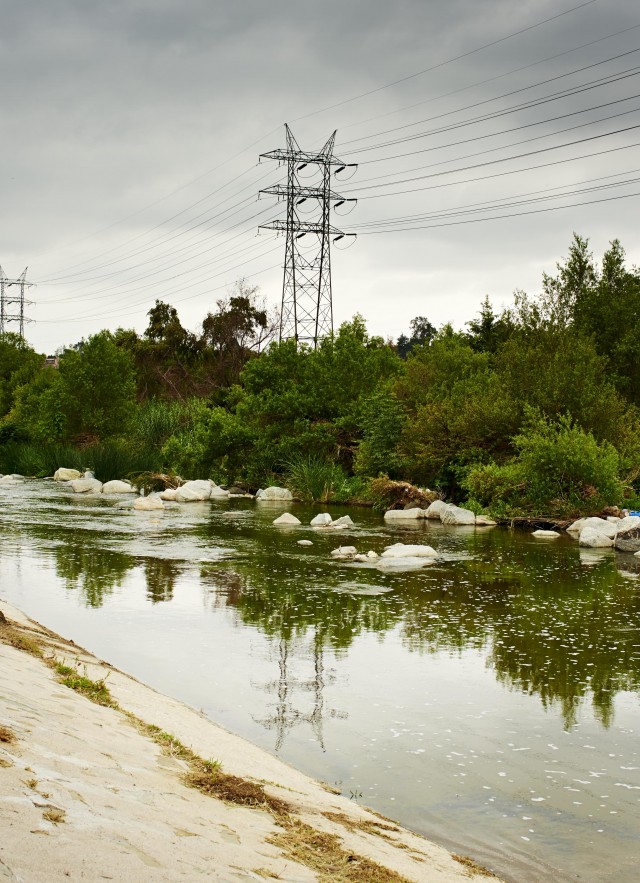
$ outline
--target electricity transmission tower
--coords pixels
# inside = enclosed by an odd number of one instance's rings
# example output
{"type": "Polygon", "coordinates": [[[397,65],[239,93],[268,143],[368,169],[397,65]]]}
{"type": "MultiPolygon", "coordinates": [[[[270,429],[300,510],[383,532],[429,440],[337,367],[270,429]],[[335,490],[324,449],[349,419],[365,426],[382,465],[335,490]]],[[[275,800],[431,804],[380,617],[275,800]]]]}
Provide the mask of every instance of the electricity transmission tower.
{"type": "Polygon", "coordinates": [[[286,220],[275,220],[263,225],[258,229],[270,229],[286,235],[283,288],[279,338],[311,343],[316,348],[318,341],[333,334],[333,316],[331,282],[330,243],[355,234],[346,233],[330,224],[330,209],[348,202],[356,203],[356,199],[347,199],[331,189],[331,175],[356,165],[344,163],[333,155],[336,131],[319,152],[304,151],[300,148],[289,127],[285,124],[286,136],[286,149],[280,149],[261,154],[260,158],[274,159],[287,164],[287,183],[265,188],[259,193],[274,195],[287,201],[286,220]],[[317,167],[320,179],[313,187],[301,182],[299,173],[308,166],[317,167]],[[300,206],[309,200],[315,200],[317,204],[311,219],[300,218],[300,206]],[[306,236],[317,239],[308,249],[301,249],[300,240],[306,236]]]}
{"type": "Polygon", "coordinates": [[[32,321],[24,315],[25,304],[29,305],[31,302],[25,300],[25,288],[29,288],[33,284],[26,281],[27,267],[18,279],[9,279],[0,266],[0,335],[8,330],[7,325],[11,322],[19,322],[19,336],[24,339],[24,323],[32,321]],[[9,290],[16,285],[19,290],[14,293],[9,290]]]}

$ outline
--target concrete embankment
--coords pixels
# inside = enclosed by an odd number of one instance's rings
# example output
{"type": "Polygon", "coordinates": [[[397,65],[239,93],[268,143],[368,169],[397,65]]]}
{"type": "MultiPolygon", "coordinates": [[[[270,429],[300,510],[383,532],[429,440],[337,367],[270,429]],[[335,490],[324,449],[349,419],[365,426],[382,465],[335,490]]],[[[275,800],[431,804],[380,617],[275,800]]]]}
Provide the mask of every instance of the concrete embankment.
{"type": "Polygon", "coordinates": [[[28,619],[16,609],[0,601],[0,869],[0,880],[51,883],[68,879],[134,881],[220,880],[349,881],[356,883],[395,883],[407,881],[442,883],[486,879],[486,871],[346,799],[237,736],[228,733],[195,710],[157,692],[28,619]]]}

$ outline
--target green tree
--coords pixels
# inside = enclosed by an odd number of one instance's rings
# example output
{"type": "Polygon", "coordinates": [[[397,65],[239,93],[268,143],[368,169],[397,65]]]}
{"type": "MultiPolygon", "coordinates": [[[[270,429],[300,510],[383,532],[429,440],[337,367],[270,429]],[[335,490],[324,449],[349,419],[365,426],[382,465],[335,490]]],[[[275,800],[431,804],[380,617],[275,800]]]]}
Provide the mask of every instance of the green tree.
{"type": "Polygon", "coordinates": [[[80,342],[75,349],[68,350],[59,358],[59,382],[60,410],[65,419],[65,435],[71,439],[102,438],[126,434],[134,413],[136,388],[133,362],[129,353],[117,345],[112,334],[106,330],[80,342]]]}

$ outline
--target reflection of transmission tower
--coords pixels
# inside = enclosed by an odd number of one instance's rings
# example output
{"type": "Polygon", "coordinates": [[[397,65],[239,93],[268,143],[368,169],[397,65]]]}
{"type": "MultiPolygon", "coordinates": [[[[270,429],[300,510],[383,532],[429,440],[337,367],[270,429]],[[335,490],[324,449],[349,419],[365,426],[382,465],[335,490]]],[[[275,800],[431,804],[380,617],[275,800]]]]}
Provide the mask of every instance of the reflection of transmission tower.
{"type": "Polygon", "coordinates": [[[287,163],[287,185],[274,185],[259,192],[287,199],[287,220],[275,220],[259,227],[286,233],[286,241],[280,333],[280,340],[292,339],[317,345],[318,341],[333,334],[333,321],[330,256],[330,239],[336,241],[352,234],[346,234],[330,224],[330,207],[357,200],[345,198],[331,190],[331,174],[344,170],[348,165],[332,155],[336,131],[319,152],[308,152],[300,148],[289,128],[285,125],[287,146],[285,150],[279,149],[262,154],[261,158],[275,159],[287,163]],[[307,166],[316,166],[322,178],[315,187],[300,183],[299,172],[307,166]],[[319,214],[311,220],[302,220],[299,215],[299,206],[308,200],[316,200],[319,214]],[[301,254],[299,242],[305,236],[317,236],[317,248],[301,254]]]}
{"type": "MultiPolygon", "coordinates": [[[[327,683],[333,680],[332,674],[326,672],[324,665],[323,634],[316,629],[313,644],[313,675],[311,680],[294,678],[290,673],[289,642],[286,638],[281,638],[279,645],[279,680],[263,685],[267,691],[274,690],[278,695],[273,715],[257,721],[268,729],[274,729],[276,733],[275,750],[279,751],[282,747],[286,737],[296,724],[309,723],[320,747],[325,750],[323,726],[327,711],[324,700],[324,690],[327,683]],[[311,711],[305,712],[293,706],[293,693],[296,689],[311,693],[313,707],[311,711]]],[[[348,717],[347,713],[333,709],[328,709],[329,717],[342,718],[348,717]]]]}
{"type": "Polygon", "coordinates": [[[0,335],[8,330],[6,326],[11,322],[19,322],[19,336],[24,339],[24,323],[32,320],[25,317],[24,312],[25,303],[30,305],[31,301],[25,301],[25,288],[31,287],[32,284],[26,281],[27,267],[18,279],[9,279],[0,266],[0,335]],[[8,290],[14,286],[19,286],[19,292],[13,293],[8,290]]]}

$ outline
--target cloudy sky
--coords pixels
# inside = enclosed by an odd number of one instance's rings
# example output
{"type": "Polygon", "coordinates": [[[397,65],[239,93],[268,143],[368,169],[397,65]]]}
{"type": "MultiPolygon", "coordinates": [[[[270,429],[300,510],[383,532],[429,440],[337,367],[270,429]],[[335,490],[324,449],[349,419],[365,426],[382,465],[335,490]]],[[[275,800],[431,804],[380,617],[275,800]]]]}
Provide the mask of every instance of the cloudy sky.
{"type": "Polygon", "coordinates": [[[565,255],[574,230],[589,238],[598,258],[614,236],[623,242],[630,264],[640,262],[637,219],[640,189],[640,8],[631,0],[595,0],[589,3],[513,0],[326,0],[322,2],[178,0],[5,0],[0,38],[0,87],[3,129],[0,175],[0,263],[7,277],[16,278],[28,264],[31,287],[26,336],[39,350],[52,350],[103,328],[146,327],[146,312],[158,297],[176,305],[184,324],[193,329],[242,276],[274,303],[280,301],[284,240],[257,227],[284,214],[282,206],[257,191],[284,178],[276,163],[258,162],[258,154],[284,146],[284,123],[288,121],[302,149],[316,150],[337,128],[336,155],[360,166],[352,179],[335,184],[341,193],[360,199],[349,217],[333,216],[333,224],[359,236],[350,248],[332,253],[334,311],[337,323],[361,312],[373,333],[397,337],[416,315],[461,326],[475,315],[486,293],[498,307],[510,303],[514,289],[539,290],[541,275],[565,255]]]}

